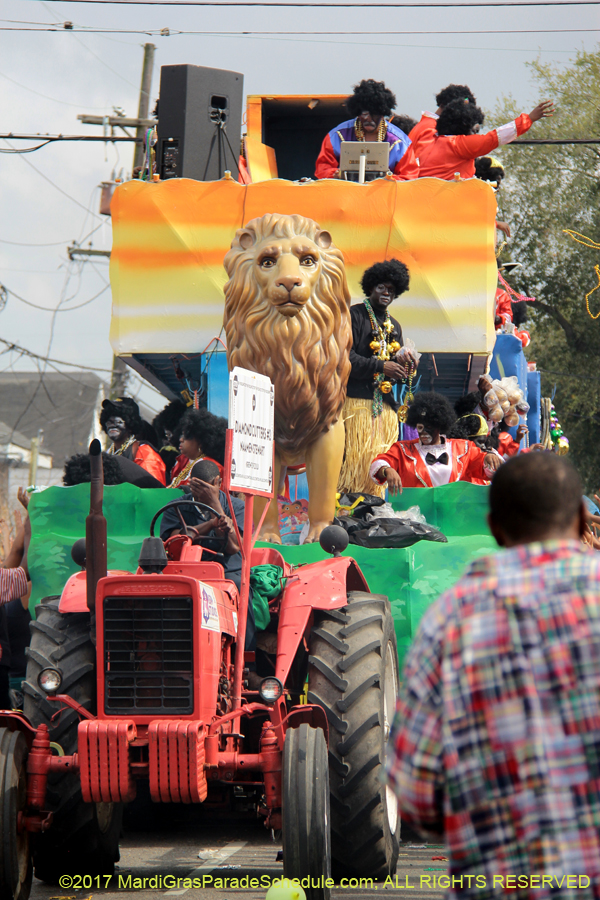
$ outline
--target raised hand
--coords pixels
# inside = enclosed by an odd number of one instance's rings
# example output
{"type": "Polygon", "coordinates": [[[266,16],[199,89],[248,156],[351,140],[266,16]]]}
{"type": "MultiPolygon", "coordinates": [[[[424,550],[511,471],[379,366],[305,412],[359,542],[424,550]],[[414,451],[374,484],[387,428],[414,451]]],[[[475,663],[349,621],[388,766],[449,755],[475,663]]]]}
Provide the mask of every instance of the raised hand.
{"type": "Polygon", "coordinates": [[[538,121],[540,118],[551,117],[555,111],[554,101],[548,100],[540,103],[529,115],[532,122],[538,121]]]}

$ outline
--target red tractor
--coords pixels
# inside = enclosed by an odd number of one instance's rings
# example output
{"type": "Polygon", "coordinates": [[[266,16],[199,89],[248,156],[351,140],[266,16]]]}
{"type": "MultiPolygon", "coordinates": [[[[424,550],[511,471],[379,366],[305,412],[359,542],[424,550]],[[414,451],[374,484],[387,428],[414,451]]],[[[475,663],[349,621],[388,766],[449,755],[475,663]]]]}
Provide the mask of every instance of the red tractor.
{"type": "Polygon", "coordinates": [[[275,548],[252,548],[250,517],[244,536],[242,589],[240,593],[215,556],[183,534],[164,543],[152,534],[158,513],[142,546],[137,573],[106,573],[106,521],[102,513],[102,467],[99,441],[90,446],[92,465],[91,510],[86,524],[87,570],[71,577],[61,597],[46,597],[38,608],[29,652],[24,713],[0,712],[0,896],[5,900],[27,900],[33,875],[52,884],[62,873],[111,874],[118,859],[123,806],[133,800],[142,781],[155,803],[199,803],[210,809],[254,806],[272,832],[282,832],[284,876],[309,880],[308,900],[327,900],[334,876],[386,878],[396,867],[400,827],[395,800],[382,778],[385,749],[398,689],[397,649],[389,602],[383,595],[372,595],[355,560],[338,554],[348,544],[344,529],[326,528],[320,545],[334,556],[307,566],[289,567],[275,548]],[[270,653],[264,656],[271,668],[255,691],[247,689],[246,666],[253,658],[244,649],[250,567],[267,563],[281,566],[287,579],[280,596],[270,602],[270,653]]]}

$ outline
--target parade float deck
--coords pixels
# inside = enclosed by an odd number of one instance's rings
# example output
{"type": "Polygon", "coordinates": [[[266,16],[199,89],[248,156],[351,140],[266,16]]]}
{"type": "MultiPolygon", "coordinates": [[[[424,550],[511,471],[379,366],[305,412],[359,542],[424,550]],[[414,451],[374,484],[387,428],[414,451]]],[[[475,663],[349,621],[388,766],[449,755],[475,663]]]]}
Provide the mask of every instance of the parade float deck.
{"type": "MultiPolygon", "coordinates": [[[[488,488],[463,482],[436,488],[411,488],[391,500],[398,511],[417,504],[429,523],[439,528],[448,537],[448,544],[423,540],[406,549],[370,549],[350,544],[344,554],[353,557],[361,567],[372,592],[386,594],[391,602],[401,664],[427,606],[458,579],[470,561],[498,549],[486,526],[488,488]]],[[[89,484],[83,484],[73,487],[53,487],[32,496],[30,506],[33,534],[29,557],[29,566],[34,587],[30,602],[31,612],[43,596],[60,594],[69,576],[78,570],[70,555],[73,542],[85,534],[85,520],[89,507],[89,484]]],[[[104,487],[104,509],[108,527],[108,568],[135,572],[142,541],[148,534],[148,525],[158,508],[184,492],[171,489],[146,490],[125,484],[104,487]]],[[[276,545],[286,561],[295,565],[314,562],[327,556],[317,543],[298,546],[276,545]]]]}

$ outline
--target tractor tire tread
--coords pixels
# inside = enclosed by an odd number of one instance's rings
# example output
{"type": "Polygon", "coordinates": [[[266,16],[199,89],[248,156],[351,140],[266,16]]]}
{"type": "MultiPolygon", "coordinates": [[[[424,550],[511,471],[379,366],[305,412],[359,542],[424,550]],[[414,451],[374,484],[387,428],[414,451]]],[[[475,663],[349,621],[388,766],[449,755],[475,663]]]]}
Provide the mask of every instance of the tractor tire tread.
{"type": "Polygon", "coordinates": [[[309,703],[318,703],[324,710],[330,726],[329,748],[332,833],[332,867],[336,880],[343,876],[385,878],[395,871],[399,848],[399,823],[387,806],[389,795],[383,778],[385,743],[383,710],[385,702],[389,717],[389,699],[385,693],[385,678],[394,677],[399,682],[395,634],[389,601],[385,596],[353,591],[348,593],[346,606],[340,610],[345,620],[325,614],[316,616],[309,643],[309,677],[307,697],[309,703]],[[390,646],[395,658],[390,665],[390,646]]]}

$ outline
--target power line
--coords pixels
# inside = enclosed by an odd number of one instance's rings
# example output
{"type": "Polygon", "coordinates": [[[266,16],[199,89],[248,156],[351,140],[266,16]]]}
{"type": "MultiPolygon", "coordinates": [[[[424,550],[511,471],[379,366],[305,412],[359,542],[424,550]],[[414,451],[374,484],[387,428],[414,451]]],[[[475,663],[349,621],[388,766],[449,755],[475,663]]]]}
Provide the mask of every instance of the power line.
{"type": "MultiPolygon", "coordinates": [[[[100,215],[92,212],[86,207],[61,188],[36,167],[27,159],[23,156],[21,156],[22,160],[36,172],[46,181],[54,187],[59,192],[81,208],[87,213],[90,214],[103,221],[100,215]]],[[[13,151],[17,149],[10,145],[9,141],[4,138],[5,141],[13,151]]]]}
{"type": "Polygon", "coordinates": [[[91,3],[95,5],[108,4],[130,6],[140,5],[149,6],[169,6],[216,7],[224,8],[237,7],[263,7],[296,8],[300,7],[335,8],[446,8],[519,7],[538,7],[600,5],[600,0],[488,0],[473,0],[454,2],[396,2],[389,3],[381,2],[345,2],[341,3],[327,2],[308,2],[301,0],[294,2],[282,2],[282,0],[232,0],[226,3],[219,0],[61,0],[61,2],[76,3],[91,3]]]}
{"type": "MultiPolygon", "coordinates": [[[[108,108],[107,106],[101,107],[90,107],[86,104],[76,104],[61,100],[39,92],[17,81],[1,72],[0,71],[0,76],[19,87],[43,98],[62,105],[66,105],[72,107],[79,108],[83,105],[87,106],[89,108],[100,110],[104,110],[108,108]]],[[[44,23],[34,23],[37,24],[46,24],[44,23]]],[[[26,25],[31,23],[22,23],[26,25]]],[[[5,22],[9,20],[1,20],[5,22]]]]}
{"type": "Polygon", "coordinates": [[[35,304],[23,298],[10,289],[6,288],[7,292],[18,300],[30,307],[43,311],[55,313],[55,314],[73,311],[88,305],[104,293],[111,286],[107,283],[98,293],[91,298],[78,305],[66,308],[49,308],[35,304]]]}
{"type": "MultiPolygon", "coordinates": [[[[586,33],[599,32],[600,28],[552,29],[510,29],[488,30],[458,30],[454,31],[444,30],[409,30],[395,31],[387,29],[380,31],[297,31],[252,31],[248,30],[240,31],[214,32],[183,30],[175,30],[167,28],[142,30],[136,29],[101,28],[82,26],[77,28],[80,34],[106,33],[131,34],[153,36],[211,36],[260,35],[270,36],[309,35],[338,35],[361,36],[396,35],[484,35],[509,34],[545,34],[586,33]]],[[[64,26],[55,26],[40,28],[17,28],[0,26],[0,31],[51,32],[55,33],[64,31],[64,26]]],[[[68,30],[75,31],[75,25],[68,30]]],[[[307,6],[313,5],[307,2],[307,6]]]]}
{"type": "Polygon", "coordinates": [[[103,372],[111,374],[112,370],[99,367],[92,367],[54,359],[37,354],[10,341],[0,338],[0,343],[4,344],[10,351],[14,351],[33,359],[36,359],[50,364],[61,365],[85,371],[99,372],[103,372]]]}

